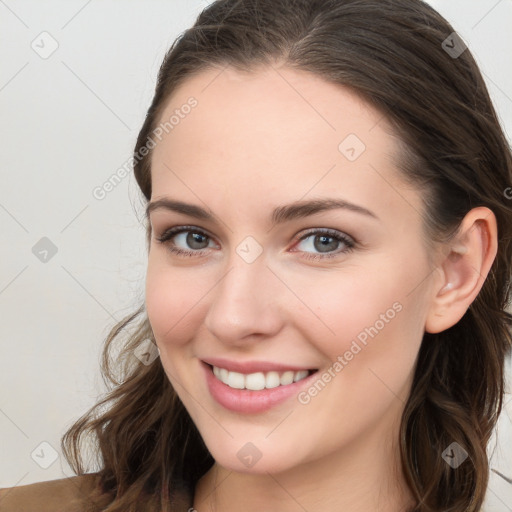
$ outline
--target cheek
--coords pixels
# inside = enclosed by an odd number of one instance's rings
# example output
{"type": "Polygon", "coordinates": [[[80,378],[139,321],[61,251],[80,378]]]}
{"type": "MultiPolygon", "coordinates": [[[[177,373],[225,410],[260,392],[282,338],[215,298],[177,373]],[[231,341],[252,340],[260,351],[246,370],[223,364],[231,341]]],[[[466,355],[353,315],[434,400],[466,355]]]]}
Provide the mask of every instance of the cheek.
{"type": "Polygon", "coordinates": [[[158,345],[163,346],[167,344],[179,345],[185,343],[192,334],[192,329],[198,325],[198,316],[201,312],[201,300],[205,292],[205,282],[199,279],[197,274],[183,269],[172,268],[162,260],[162,256],[157,257],[150,257],[146,277],[146,306],[148,317],[158,345]]]}
{"type": "Polygon", "coordinates": [[[406,296],[410,290],[392,283],[383,283],[383,276],[378,284],[368,274],[364,280],[358,278],[356,287],[346,280],[344,291],[337,294],[329,293],[318,312],[323,321],[333,330],[334,334],[323,328],[326,333],[319,337],[318,325],[315,321],[317,334],[312,326],[307,335],[315,344],[315,348],[325,356],[327,363],[318,376],[317,380],[297,398],[310,418],[315,418],[315,429],[319,421],[324,425],[324,436],[332,439],[336,447],[342,431],[346,439],[354,438],[364,429],[381,421],[384,416],[399,415],[397,408],[406,401],[417,354],[422,337],[421,320],[416,297],[406,296]]]}
{"type": "Polygon", "coordinates": [[[295,276],[295,292],[310,309],[301,312],[304,325],[307,325],[308,339],[312,340],[319,339],[324,343],[330,355],[346,348],[352,339],[359,337],[363,342],[365,330],[377,323],[376,327],[380,331],[397,317],[407,291],[405,286],[398,284],[405,281],[393,274],[393,269],[383,272],[380,265],[373,269],[368,264],[357,268],[347,268],[337,274],[327,273],[312,280],[295,276]]]}
{"type": "Polygon", "coordinates": [[[424,315],[425,305],[421,295],[423,291],[417,284],[429,270],[420,259],[393,257],[379,257],[374,265],[366,264],[358,268],[348,269],[334,279],[328,276],[314,283],[303,281],[298,291],[308,298],[306,302],[312,311],[302,311],[304,330],[306,338],[314,341],[317,350],[333,363],[342,357],[343,373],[367,386],[369,368],[380,369],[392,381],[399,384],[393,374],[399,379],[405,379],[412,369],[424,331],[424,315]]]}

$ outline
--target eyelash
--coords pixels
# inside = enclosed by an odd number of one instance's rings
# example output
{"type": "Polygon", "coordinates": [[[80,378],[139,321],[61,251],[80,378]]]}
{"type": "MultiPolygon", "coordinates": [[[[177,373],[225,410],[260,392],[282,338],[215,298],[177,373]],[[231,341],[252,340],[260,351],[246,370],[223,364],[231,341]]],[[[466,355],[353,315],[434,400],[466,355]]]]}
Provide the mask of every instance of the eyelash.
{"type": "MultiPolygon", "coordinates": [[[[339,232],[331,229],[311,229],[297,239],[299,243],[313,235],[325,235],[334,239],[344,244],[346,248],[340,251],[322,254],[314,254],[305,252],[305,258],[312,260],[322,260],[331,258],[353,251],[356,245],[355,241],[339,232]]],[[[157,241],[169,246],[168,248],[170,252],[179,256],[192,257],[200,256],[208,249],[192,250],[189,251],[174,247],[170,244],[170,240],[175,236],[184,232],[191,232],[205,237],[211,239],[209,235],[202,230],[193,226],[179,226],[165,231],[160,237],[156,237],[157,241]]]]}

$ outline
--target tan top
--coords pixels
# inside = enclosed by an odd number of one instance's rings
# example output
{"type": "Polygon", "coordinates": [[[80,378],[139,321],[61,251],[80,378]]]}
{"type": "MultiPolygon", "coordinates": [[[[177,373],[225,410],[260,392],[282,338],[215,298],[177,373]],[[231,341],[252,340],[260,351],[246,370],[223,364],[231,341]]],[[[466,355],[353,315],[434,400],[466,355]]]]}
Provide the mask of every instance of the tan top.
{"type": "MultiPolygon", "coordinates": [[[[99,478],[95,472],[81,476],[77,476],[0,489],[0,512],[84,512],[84,508],[72,502],[79,500],[90,495],[99,483],[99,478]]],[[[191,497],[183,493],[174,496],[173,505],[173,510],[187,512],[191,506],[191,497]]],[[[89,503],[94,503],[91,499],[89,503]]]]}
{"type": "Polygon", "coordinates": [[[0,512],[81,512],[75,507],[69,509],[69,505],[76,499],[82,498],[92,492],[96,486],[97,482],[96,474],[86,474],[88,475],[70,477],[56,480],[47,481],[7,488],[0,489],[0,512]]]}

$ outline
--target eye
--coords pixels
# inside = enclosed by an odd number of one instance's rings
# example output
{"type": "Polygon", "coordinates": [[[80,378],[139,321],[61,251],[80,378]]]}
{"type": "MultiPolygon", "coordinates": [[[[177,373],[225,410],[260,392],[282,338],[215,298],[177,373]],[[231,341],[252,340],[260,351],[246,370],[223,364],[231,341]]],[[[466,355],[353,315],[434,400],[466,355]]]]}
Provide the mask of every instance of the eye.
{"type": "Polygon", "coordinates": [[[308,259],[322,259],[335,257],[343,253],[347,253],[351,251],[355,248],[355,242],[350,238],[338,231],[330,229],[313,229],[300,237],[300,242],[295,247],[301,247],[300,251],[308,253],[304,257],[308,259]],[[312,253],[307,251],[309,250],[320,251],[317,253],[312,253]],[[345,248],[337,250],[343,244],[345,248]]]}
{"type": "MultiPolygon", "coordinates": [[[[355,248],[356,242],[349,237],[336,230],[328,229],[311,229],[299,238],[299,243],[294,247],[299,247],[299,251],[295,249],[291,252],[304,252],[306,259],[311,259],[315,260],[335,257],[341,254],[350,252],[355,248]],[[339,251],[340,245],[345,247],[339,251]],[[319,252],[315,254],[311,250],[319,252]]],[[[179,226],[167,230],[160,236],[156,238],[157,241],[168,246],[168,250],[172,253],[181,256],[201,256],[211,247],[213,242],[210,236],[205,232],[199,228],[192,226],[179,226]]]]}
{"type": "Polygon", "coordinates": [[[211,239],[205,232],[193,226],[179,226],[165,231],[161,236],[156,238],[158,242],[166,244],[170,252],[176,254],[183,256],[196,256],[201,255],[207,249],[211,239]]]}

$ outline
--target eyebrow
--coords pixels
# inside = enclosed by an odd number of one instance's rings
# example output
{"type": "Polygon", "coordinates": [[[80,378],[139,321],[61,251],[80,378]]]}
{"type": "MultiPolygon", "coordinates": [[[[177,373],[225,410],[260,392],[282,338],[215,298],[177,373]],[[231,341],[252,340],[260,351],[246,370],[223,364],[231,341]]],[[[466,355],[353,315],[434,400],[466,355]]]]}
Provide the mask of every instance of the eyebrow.
{"type": "MultiPolygon", "coordinates": [[[[301,200],[285,205],[276,207],[273,211],[271,217],[271,222],[273,226],[287,222],[296,219],[302,218],[322,212],[335,209],[344,209],[358,213],[379,220],[376,214],[369,210],[363,207],[338,198],[321,198],[323,199],[305,200],[301,200]]],[[[150,213],[158,209],[163,209],[183,214],[202,220],[213,221],[217,217],[207,210],[199,206],[167,198],[163,198],[149,202],[146,208],[146,217],[149,217],[150,213]]]]}

